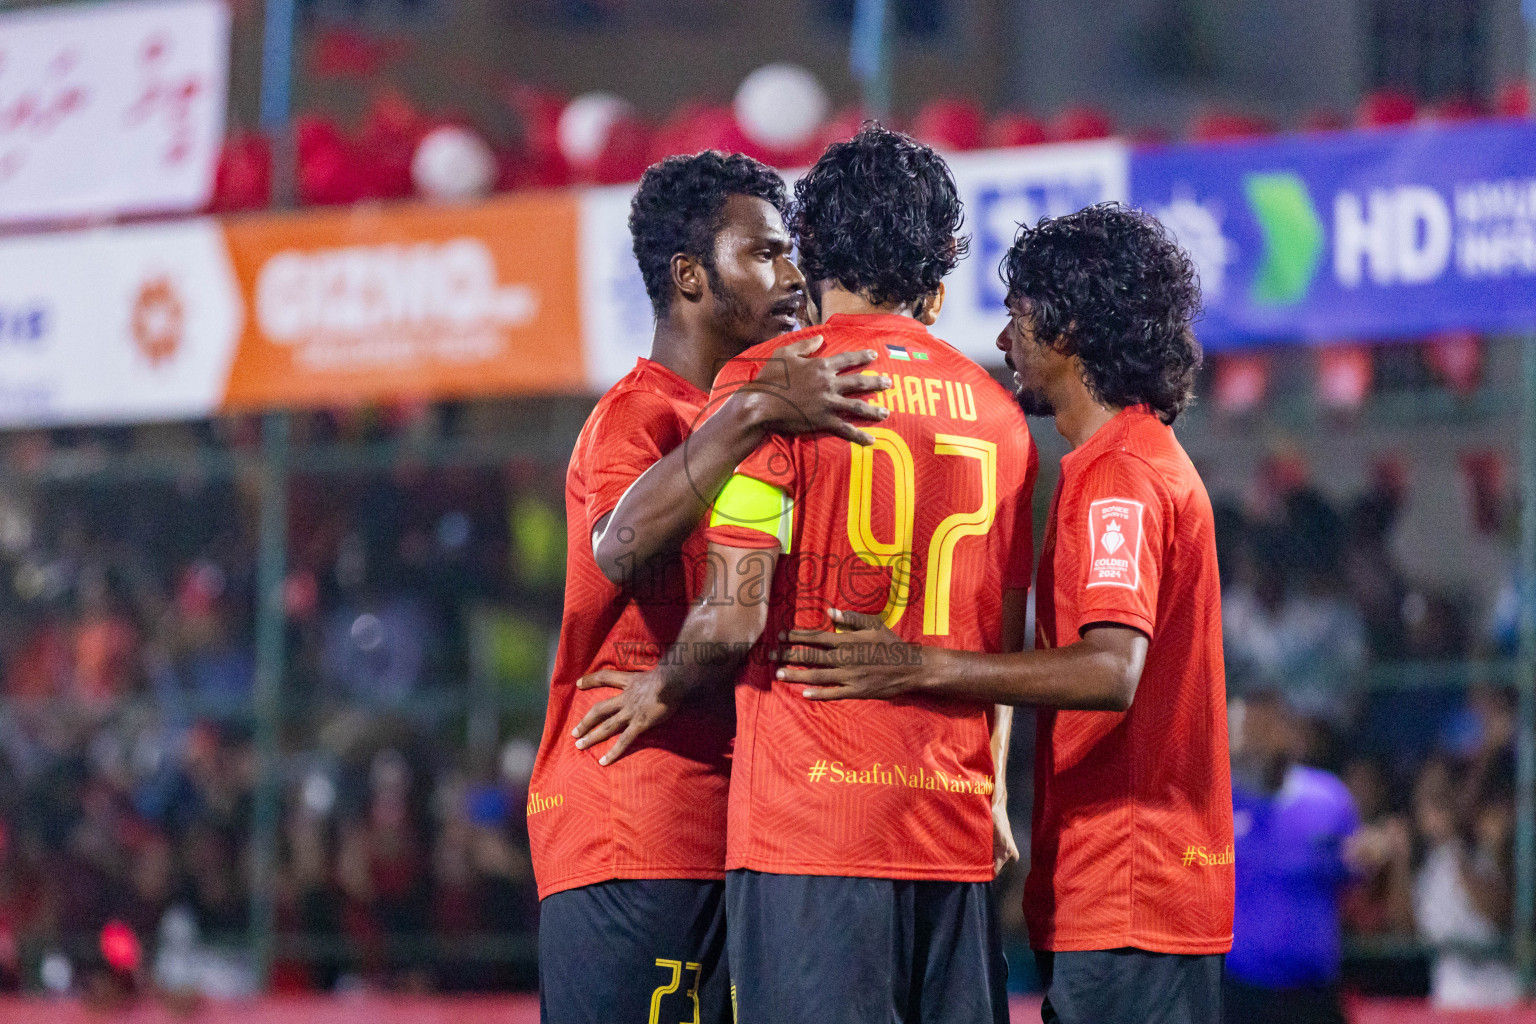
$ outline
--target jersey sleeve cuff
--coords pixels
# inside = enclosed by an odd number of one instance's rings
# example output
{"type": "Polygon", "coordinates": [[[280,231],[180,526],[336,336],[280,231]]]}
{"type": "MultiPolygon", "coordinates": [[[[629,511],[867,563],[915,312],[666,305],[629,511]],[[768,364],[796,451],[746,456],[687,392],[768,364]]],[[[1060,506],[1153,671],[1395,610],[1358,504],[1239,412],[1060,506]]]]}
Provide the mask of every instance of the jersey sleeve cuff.
{"type": "Polygon", "coordinates": [[[749,527],[722,525],[708,527],[704,533],[706,540],[711,543],[729,547],[752,549],[768,549],[781,547],[779,540],[775,535],[749,527]]]}
{"type": "Polygon", "coordinates": [[[614,496],[610,499],[595,503],[591,507],[587,514],[587,533],[590,537],[604,517],[612,513],[621,499],[623,494],[614,496]]]}
{"type": "Polygon", "coordinates": [[[1127,626],[1141,632],[1150,640],[1154,635],[1153,621],[1143,613],[1122,609],[1095,609],[1082,612],[1077,625],[1077,632],[1080,637],[1084,630],[1091,625],[1105,623],[1127,626]]]}

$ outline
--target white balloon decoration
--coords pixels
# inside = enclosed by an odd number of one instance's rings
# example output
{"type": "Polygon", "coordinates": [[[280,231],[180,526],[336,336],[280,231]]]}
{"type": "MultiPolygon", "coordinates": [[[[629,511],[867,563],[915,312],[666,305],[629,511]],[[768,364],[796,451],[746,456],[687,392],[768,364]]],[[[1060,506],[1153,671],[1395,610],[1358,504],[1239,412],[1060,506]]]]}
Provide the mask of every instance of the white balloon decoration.
{"type": "Polygon", "coordinates": [[[481,198],[489,194],[494,185],[497,172],[496,159],[487,143],[475,132],[459,126],[443,126],[430,131],[418,144],[411,163],[412,180],[418,192],[426,198],[442,201],[461,201],[481,198]]]}
{"type": "Polygon", "coordinates": [[[743,132],[754,142],[775,149],[794,149],[811,141],[828,113],[829,99],[823,87],[812,73],[799,66],[785,63],[774,63],[755,70],[739,86],[734,103],[734,114],[743,132]]]}
{"type": "Polygon", "coordinates": [[[609,93],[591,92],[571,100],[562,111],[557,123],[557,142],[561,154],[570,165],[585,169],[595,164],[602,152],[614,124],[621,119],[632,114],[633,108],[626,100],[609,93]]]}

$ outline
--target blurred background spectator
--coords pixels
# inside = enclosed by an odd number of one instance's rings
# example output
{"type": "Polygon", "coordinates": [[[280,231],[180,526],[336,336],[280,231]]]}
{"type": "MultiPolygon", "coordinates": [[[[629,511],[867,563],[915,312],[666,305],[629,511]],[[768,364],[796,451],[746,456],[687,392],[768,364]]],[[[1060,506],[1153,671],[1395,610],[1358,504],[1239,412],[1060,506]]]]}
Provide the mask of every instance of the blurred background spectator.
{"type": "Polygon", "coordinates": [[[1341,899],[1351,875],[1347,853],[1359,829],[1359,816],[1349,790],[1336,775],[1300,764],[1309,740],[1300,717],[1277,692],[1258,692],[1234,702],[1233,777],[1235,857],[1237,894],[1233,949],[1226,959],[1225,1018],[1232,1023],[1342,1024],[1345,1020],[1339,983],[1342,963],[1341,899]]]}

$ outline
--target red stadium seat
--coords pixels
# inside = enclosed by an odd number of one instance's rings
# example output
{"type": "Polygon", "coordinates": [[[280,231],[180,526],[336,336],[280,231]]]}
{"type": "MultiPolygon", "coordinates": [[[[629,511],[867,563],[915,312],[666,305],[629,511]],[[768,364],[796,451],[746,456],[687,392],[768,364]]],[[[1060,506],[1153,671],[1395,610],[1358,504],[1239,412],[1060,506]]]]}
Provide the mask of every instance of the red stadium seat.
{"type": "Polygon", "coordinates": [[[302,205],[325,205],[350,203],[366,197],[368,190],[367,175],[353,146],[332,119],[323,115],[305,114],[295,119],[295,134],[297,151],[297,198],[302,205]]]}
{"type": "Polygon", "coordinates": [[[1391,90],[1382,90],[1368,95],[1361,101],[1356,113],[1356,125],[1365,128],[1384,127],[1406,124],[1412,122],[1417,112],[1417,107],[1413,98],[1405,93],[1391,90]]]}
{"type": "Polygon", "coordinates": [[[1038,120],[1026,114],[1018,113],[1005,113],[993,119],[987,127],[985,135],[985,144],[990,147],[1016,147],[1038,145],[1046,142],[1050,139],[1045,125],[1038,120]]]}
{"type": "Polygon", "coordinates": [[[1259,116],[1233,111],[1211,109],[1197,115],[1191,123],[1188,134],[1191,139],[1198,141],[1218,141],[1249,138],[1272,134],[1274,130],[1273,122],[1259,116]]]}
{"type": "Polygon", "coordinates": [[[567,101],[564,96],[515,82],[504,90],[503,98],[521,123],[523,144],[520,154],[504,157],[501,180],[508,182],[510,187],[551,187],[568,183],[570,171],[559,151],[557,124],[567,101]]]}
{"type": "Polygon", "coordinates": [[[272,189],[272,156],[270,144],[266,137],[257,133],[233,135],[225,139],[217,168],[213,195],[209,208],[212,213],[231,213],[264,209],[270,204],[272,189]]]}
{"type": "Polygon", "coordinates": [[[653,130],[638,118],[626,117],[614,122],[592,174],[598,184],[617,184],[638,181],[647,166],[654,145],[653,130]]]}
{"type": "Polygon", "coordinates": [[[1528,118],[1532,116],[1533,108],[1530,83],[1524,79],[1517,79],[1502,84],[1495,95],[1493,111],[1497,116],[1505,117],[1528,118]]]}
{"type": "Polygon", "coordinates": [[[1481,338],[1473,331],[1451,331],[1430,337],[1424,341],[1422,351],[1426,363],[1453,392],[1463,397],[1471,396],[1481,384],[1484,356],[1481,338]]]}
{"type": "Polygon", "coordinates": [[[673,155],[697,153],[709,149],[748,152],[756,155],[757,148],[750,145],[736,124],[734,114],[729,106],[703,104],[695,102],[687,104],[677,110],[666,120],[655,134],[649,151],[652,162],[673,155]]]}
{"type": "Polygon", "coordinates": [[[1080,106],[1066,109],[1052,122],[1050,133],[1053,141],[1085,141],[1108,138],[1114,134],[1114,126],[1108,114],[1094,107],[1080,106]]]}
{"type": "Polygon", "coordinates": [[[911,134],[919,140],[941,150],[964,151],[980,148],[983,143],[985,130],[985,117],[979,105],[972,100],[956,98],[945,98],[931,101],[919,112],[912,125],[911,134]]]}
{"type": "Polygon", "coordinates": [[[417,145],[431,126],[412,103],[403,95],[391,88],[376,94],[364,115],[356,146],[367,182],[365,191],[369,197],[383,199],[404,198],[412,196],[411,161],[417,145]]]}

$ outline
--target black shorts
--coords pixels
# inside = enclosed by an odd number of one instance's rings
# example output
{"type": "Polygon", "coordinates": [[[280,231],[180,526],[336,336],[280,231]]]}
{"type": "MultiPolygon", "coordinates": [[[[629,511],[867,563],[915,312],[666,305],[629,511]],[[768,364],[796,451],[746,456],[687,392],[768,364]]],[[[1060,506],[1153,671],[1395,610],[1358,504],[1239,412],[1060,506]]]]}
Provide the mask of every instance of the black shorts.
{"type": "Polygon", "coordinates": [[[539,933],[540,1015],[543,1024],[608,1024],[612,1022],[730,1024],[732,1017],[726,964],[724,886],[720,881],[668,880],[613,880],[554,893],[541,901],[539,933]]]}
{"type": "Polygon", "coordinates": [[[730,964],[739,1024],[794,1024],[801,1021],[834,1024],[1008,1024],[1007,976],[989,884],[772,874],[740,870],[727,873],[730,964]]]}
{"type": "Polygon", "coordinates": [[[1225,981],[1224,994],[1225,1019],[1233,1024],[1347,1024],[1339,989],[1335,986],[1325,986],[1273,989],[1249,985],[1228,974],[1225,981]]]}
{"type": "Polygon", "coordinates": [[[1041,1013],[1044,1024],[1222,1024],[1223,954],[1193,955],[1147,952],[1133,947],[1101,951],[1035,952],[1036,964],[1046,991],[1041,1013]]]}

